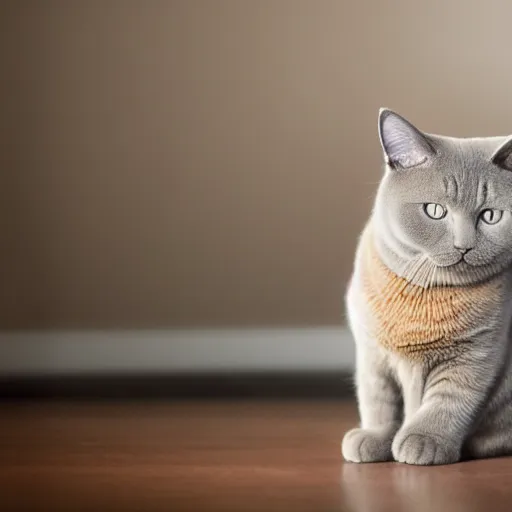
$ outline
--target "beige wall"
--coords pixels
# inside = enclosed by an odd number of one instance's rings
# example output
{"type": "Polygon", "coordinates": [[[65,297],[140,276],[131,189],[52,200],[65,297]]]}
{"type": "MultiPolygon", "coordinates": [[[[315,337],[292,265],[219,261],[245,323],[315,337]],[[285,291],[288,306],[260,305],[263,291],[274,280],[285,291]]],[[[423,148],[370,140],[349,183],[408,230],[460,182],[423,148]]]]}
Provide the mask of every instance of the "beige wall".
{"type": "Polygon", "coordinates": [[[376,131],[377,108],[382,105],[395,108],[427,130],[459,135],[512,133],[512,69],[510,62],[511,1],[356,2],[312,0],[51,1],[3,1],[0,10],[1,119],[0,166],[0,328],[74,327],[78,328],[337,324],[342,321],[341,293],[348,277],[357,234],[366,218],[380,173],[380,153],[376,131]]]}

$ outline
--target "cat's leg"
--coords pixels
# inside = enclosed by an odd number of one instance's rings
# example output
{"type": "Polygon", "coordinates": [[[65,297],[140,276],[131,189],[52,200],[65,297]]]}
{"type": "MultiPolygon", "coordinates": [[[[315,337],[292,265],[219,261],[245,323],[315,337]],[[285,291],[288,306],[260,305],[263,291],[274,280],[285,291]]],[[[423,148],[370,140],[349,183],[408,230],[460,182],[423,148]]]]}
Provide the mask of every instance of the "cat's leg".
{"type": "Polygon", "coordinates": [[[493,431],[472,437],[466,444],[463,451],[464,458],[476,459],[481,458],[487,458],[512,455],[512,425],[508,424],[506,428],[502,429],[497,429],[493,431]]]}
{"type": "Polygon", "coordinates": [[[478,428],[471,435],[463,447],[463,454],[464,458],[487,458],[501,456],[512,455],[512,374],[510,370],[510,362],[509,360],[508,371],[504,375],[499,387],[493,394],[494,395],[480,416],[478,428]]]}
{"type": "Polygon", "coordinates": [[[342,443],[342,454],[347,461],[356,462],[379,462],[392,460],[392,453],[391,448],[394,435],[400,426],[402,415],[402,400],[399,387],[392,373],[387,359],[378,347],[365,345],[359,338],[357,348],[357,361],[356,380],[358,401],[361,424],[361,428],[356,428],[346,433],[342,443]]]}
{"type": "Polygon", "coordinates": [[[488,351],[484,349],[471,354],[460,355],[437,365],[425,375],[424,392],[420,407],[411,417],[406,419],[393,441],[392,450],[395,460],[409,464],[422,465],[447,464],[459,461],[463,444],[478,414],[482,408],[496,375],[499,364],[499,351],[488,351]]]}

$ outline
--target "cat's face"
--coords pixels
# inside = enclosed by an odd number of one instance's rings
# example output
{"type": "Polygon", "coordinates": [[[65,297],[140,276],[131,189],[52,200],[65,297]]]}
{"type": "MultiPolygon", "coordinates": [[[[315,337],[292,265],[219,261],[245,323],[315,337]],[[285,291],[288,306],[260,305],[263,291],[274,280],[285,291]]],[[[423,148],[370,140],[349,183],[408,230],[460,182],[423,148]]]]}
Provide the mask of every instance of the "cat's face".
{"type": "Polygon", "coordinates": [[[422,286],[464,284],[474,283],[495,275],[512,263],[512,144],[508,138],[458,139],[423,134],[395,113],[386,110],[381,112],[379,126],[387,167],[385,175],[379,188],[374,213],[378,241],[384,260],[392,270],[409,280],[422,286]]]}

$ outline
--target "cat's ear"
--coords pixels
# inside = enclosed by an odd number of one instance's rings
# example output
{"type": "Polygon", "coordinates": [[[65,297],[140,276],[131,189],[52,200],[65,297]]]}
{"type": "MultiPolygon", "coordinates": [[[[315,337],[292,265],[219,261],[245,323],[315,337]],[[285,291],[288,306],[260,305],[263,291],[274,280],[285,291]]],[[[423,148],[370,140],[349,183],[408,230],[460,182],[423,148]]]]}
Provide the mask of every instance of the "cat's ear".
{"type": "Polygon", "coordinates": [[[430,158],[435,155],[435,151],[433,147],[422,132],[421,132],[405,119],[389,109],[381,108],[379,112],[379,134],[380,140],[388,166],[394,169],[406,169],[418,166],[424,163],[430,158]]]}
{"type": "Polygon", "coordinates": [[[492,163],[503,169],[507,170],[512,171],[512,135],[499,147],[493,155],[491,159],[492,163]]]}

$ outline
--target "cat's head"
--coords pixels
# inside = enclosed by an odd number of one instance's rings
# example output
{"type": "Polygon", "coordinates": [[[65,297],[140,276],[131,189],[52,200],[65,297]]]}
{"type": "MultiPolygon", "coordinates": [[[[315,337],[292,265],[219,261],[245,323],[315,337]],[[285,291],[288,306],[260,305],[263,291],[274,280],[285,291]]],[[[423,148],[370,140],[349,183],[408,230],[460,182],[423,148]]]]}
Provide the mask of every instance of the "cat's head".
{"type": "Polygon", "coordinates": [[[379,117],[379,135],[385,158],[386,170],[379,188],[373,214],[373,223],[378,247],[385,262],[391,269],[408,280],[426,287],[433,285],[461,285],[479,282],[497,274],[512,263],[512,137],[475,138],[459,139],[423,133],[402,117],[388,109],[381,109],[379,117]]]}

